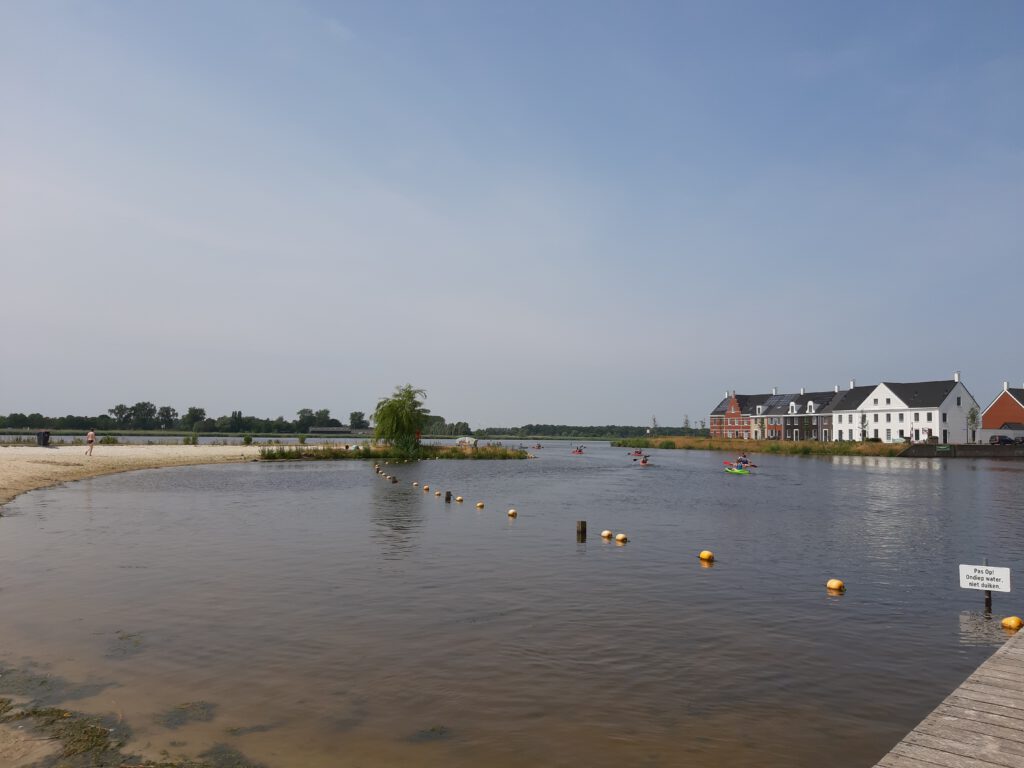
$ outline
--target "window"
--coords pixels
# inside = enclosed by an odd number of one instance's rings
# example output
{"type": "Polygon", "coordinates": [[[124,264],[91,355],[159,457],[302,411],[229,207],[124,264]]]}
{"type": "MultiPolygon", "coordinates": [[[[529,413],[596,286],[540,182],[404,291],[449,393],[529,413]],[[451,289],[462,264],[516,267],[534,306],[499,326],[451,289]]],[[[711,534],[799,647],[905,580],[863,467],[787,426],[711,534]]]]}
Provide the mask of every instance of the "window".
{"type": "Polygon", "coordinates": [[[901,428],[898,432],[898,436],[902,439],[904,438],[904,430],[902,429],[901,428]]]}
{"type": "Polygon", "coordinates": [[[887,424],[888,423],[890,423],[892,419],[892,414],[890,413],[886,413],[885,415],[887,424]]]}
{"type": "Polygon", "coordinates": [[[885,432],[885,436],[886,442],[890,442],[891,440],[891,429],[886,429],[885,432]]]}
{"type": "Polygon", "coordinates": [[[947,422],[947,413],[943,412],[942,415],[942,422],[945,423],[947,422]]]}
{"type": "Polygon", "coordinates": [[[915,422],[920,421],[920,414],[919,412],[915,412],[914,415],[914,420],[915,422]]]}
{"type": "Polygon", "coordinates": [[[957,396],[956,400],[956,404],[959,408],[961,405],[961,396],[957,396]]]}
{"type": "Polygon", "coordinates": [[[885,398],[885,403],[886,405],[890,405],[891,403],[891,398],[887,398],[889,397],[885,398]]]}
{"type": "MultiPolygon", "coordinates": [[[[898,421],[901,423],[905,422],[904,421],[904,414],[899,412],[898,417],[898,421]]],[[[901,435],[902,437],[902,432],[901,435]]]]}
{"type": "Polygon", "coordinates": [[[756,407],[756,411],[757,415],[761,415],[762,409],[762,405],[761,407],[760,405],[756,407]]]}
{"type": "Polygon", "coordinates": [[[879,420],[879,415],[880,414],[876,413],[874,414],[873,415],[873,420],[876,424],[879,420]]]}
{"type": "Polygon", "coordinates": [[[843,431],[841,428],[837,433],[837,438],[840,442],[841,441],[843,440],[843,431]]]}
{"type": "Polygon", "coordinates": [[[934,415],[930,412],[929,411],[926,415],[926,421],[931,422],[932,420],[932,415],[934,415]]]}
{"type": "Polygon", "coordinates": [[[874,429],[873,432],[873,437],[878,439],[879,435],[878,429],[874,429]]]}
{"type": "Polygon", "coordinates": [[[791,431],[790,430],[786,430],[786,438],[787,440],[790,439],[791,435],[791,431]]]}
{"type": "Polygon", "coordinates": [[[873,398],[873,403],[874,405],[878,405],[879,401],[878,398],[873,398]]]}

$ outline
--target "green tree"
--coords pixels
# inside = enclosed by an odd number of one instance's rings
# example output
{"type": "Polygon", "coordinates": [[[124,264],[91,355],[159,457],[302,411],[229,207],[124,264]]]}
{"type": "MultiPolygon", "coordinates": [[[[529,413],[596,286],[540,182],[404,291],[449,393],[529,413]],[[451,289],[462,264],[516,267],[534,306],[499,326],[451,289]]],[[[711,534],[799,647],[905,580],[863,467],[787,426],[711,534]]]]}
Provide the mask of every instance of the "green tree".
{"type": "Polygon", "coordinates": [[[967,423],[968,429],[967,442],[974,442],[976,438],[975,433],[979,424],[979,409],[977,405],[973,405],[967,412],[967,423]]]}
{"type": "Polygon", "coordinates": [[[309,427],[313,426],[316,417],[312,409],[304,408],[297,412],[297,419],[294,424],[295,424],[295,432],[307,432],[309,427]]]}
{"type": "Polygon", "coordinates": [[[126,426],[130,418],[132,409],[124,404],[118,404],[108,410],[108,412],[114,419],[119,426],[126,426]]]}
{"type": "Polygon", "coordinates": [[[157,412],[157,421],[160,427],[164,429],[172,428],[175,424],[178,418],[178,413],[173,407],[167,406],[161,406],[157,412]]]}
{"type": "Polygon", "coordinates": [[[360,411],[352,411],[350,415],[349,425],[351,429],[367,429],[370,425],[365,417],[365,413],[360,411]]]}
{"type": "Polygon", "coordinates": [[[331,426],[331,418],[329,409],[321,409],[314,412],[313,417],[314,417],[313,426],[322,427],[331,426]]]}
{"type": "Polygon", "coordinates": [[[420,434],[430,412],[424,408],[422,399],[426,398],[425,390],[414,388],[410,383],[396,388],[392,396],[383,398],[378,402],[373,417],[375,428],[375,438],[392,444],[402,453],[410,454],[414,453],[419,444],[420,434]]]}
{"type": "Polygon", "coordinates": [[[192,430],[195,426],[206,419],[206,412],[204,408],[192,406],[188,408],[187,413],[181,418],[181,426],[187,430],[192,430]]]}
{"type": "Polygon", "coordinates": [[[156,427],[157,421],[157,408],[153,403],[146,401],[141,401],[132,406],[130,419],[132,428],[137,429],[152,429],[156,427]]]}

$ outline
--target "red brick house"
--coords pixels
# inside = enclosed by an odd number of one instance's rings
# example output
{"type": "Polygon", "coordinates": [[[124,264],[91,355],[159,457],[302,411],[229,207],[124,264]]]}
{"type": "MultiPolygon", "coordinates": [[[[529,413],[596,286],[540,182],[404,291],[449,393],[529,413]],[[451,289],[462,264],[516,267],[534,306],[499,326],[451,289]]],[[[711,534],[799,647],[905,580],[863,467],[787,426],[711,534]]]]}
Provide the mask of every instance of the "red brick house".
{"type": "Polygon", "coordinates": [[[981,413],[981,429],[986,430],[994,430],[1007,429],[1006,424],[1024,424],[1024,388],[1010,388],[1007,382],[1003,381],[1003,390],[987,408],[981,413]]]}
{"type": "Polygon", "coordinates": [[[726,397],[711,412],[709,425],[711,438],[730,438],[751,439],[751,416],[758,405],[763,405],[772,395],[768,394],[748,395],[737,395],[734,391],[726,393],[726,397]]]}

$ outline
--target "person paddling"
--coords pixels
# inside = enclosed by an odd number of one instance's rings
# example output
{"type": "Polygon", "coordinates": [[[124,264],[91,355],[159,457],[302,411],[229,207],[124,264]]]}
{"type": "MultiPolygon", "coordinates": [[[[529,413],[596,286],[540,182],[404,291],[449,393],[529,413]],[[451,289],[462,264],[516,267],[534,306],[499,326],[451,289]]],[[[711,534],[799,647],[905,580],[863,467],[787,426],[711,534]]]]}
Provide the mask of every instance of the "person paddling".
{"type": "Polygon", "coordinates": [[[736,467],[740,469],[745,469],[750,465],[750,461],[747,457],[745,453],[741,453],[736,462],[736,467]]]}

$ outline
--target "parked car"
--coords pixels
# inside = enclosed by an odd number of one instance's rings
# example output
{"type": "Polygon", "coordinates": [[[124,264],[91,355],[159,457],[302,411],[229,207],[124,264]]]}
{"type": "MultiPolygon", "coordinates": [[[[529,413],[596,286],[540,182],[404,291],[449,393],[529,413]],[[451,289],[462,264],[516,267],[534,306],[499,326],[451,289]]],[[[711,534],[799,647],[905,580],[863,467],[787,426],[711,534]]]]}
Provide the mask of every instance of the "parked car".
{"type": "Polygon", "coordinates": [[[1008,436],[1004,435],[994,435],[990,437],[989,442],[990,445],[1014,445],[1014,439],[1008,436]]]}
{"type": "Polygon", "coordinates": [[[1024,444],[1024,436],[1019,436],[1014,438],[1014,443],[1017,444],[1024,444]]]}

